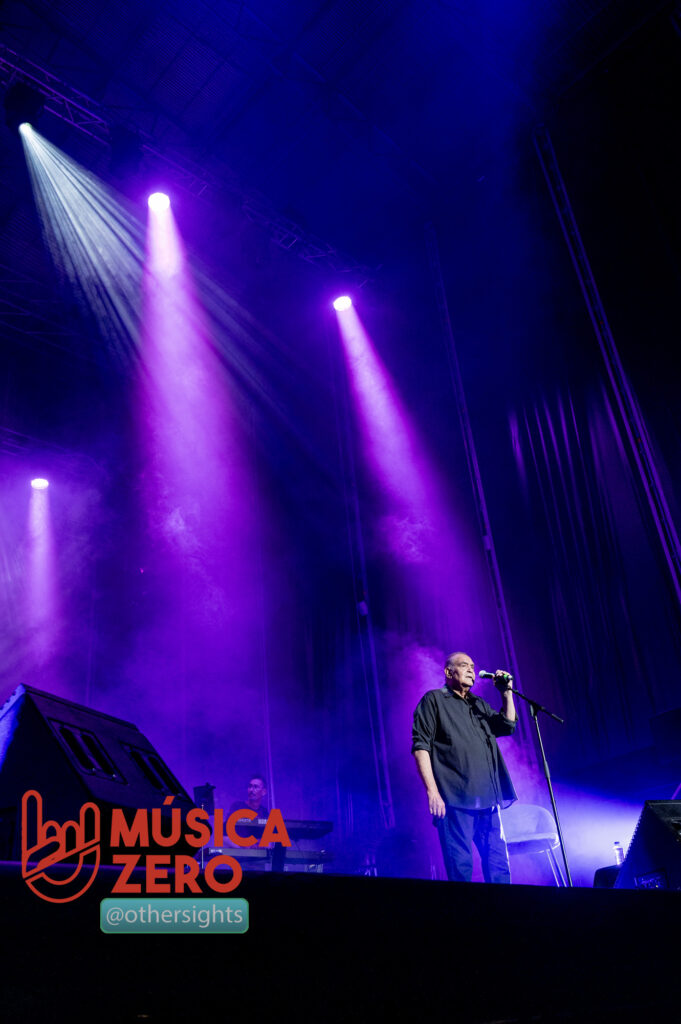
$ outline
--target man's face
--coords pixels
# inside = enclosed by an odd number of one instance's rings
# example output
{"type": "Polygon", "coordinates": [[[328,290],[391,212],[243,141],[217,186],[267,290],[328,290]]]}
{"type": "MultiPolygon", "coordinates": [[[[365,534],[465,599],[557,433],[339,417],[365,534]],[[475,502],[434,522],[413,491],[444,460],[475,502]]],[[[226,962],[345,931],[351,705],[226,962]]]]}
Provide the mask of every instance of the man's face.
{"type": "Polygon", "coordinates": [[[459,692],[468,692],[475,682],[475,670],[473,661],[469,656],[463,653],[458,653],[449,660],[445,672],[448,683],[451,687],[459,692]]]}
{"type": "Polygon", "coordinates": [[[266,794],[266,789],[261,779],[257,778],[252,778],[248,785],[248,805],[254,809],[257,809],[262,802],[266,794]]]}

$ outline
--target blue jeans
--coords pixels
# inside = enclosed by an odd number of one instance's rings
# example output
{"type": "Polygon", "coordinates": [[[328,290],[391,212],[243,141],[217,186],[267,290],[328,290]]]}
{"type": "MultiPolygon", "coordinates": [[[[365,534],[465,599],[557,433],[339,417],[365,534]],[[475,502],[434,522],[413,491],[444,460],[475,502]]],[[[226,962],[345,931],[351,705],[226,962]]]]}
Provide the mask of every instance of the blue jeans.
{"type": "Polygon", "coordinates": [[[480,854],[485,882],[509,884],[511,880],[507,848],[502,832],[498,807],[479,810],[471,810],[449,806],[444,818],[434,818],[434,823],[437,827],[448,879],[452,881],[471,881],[473,864],[472,847],[474,842],[480,854]]]}

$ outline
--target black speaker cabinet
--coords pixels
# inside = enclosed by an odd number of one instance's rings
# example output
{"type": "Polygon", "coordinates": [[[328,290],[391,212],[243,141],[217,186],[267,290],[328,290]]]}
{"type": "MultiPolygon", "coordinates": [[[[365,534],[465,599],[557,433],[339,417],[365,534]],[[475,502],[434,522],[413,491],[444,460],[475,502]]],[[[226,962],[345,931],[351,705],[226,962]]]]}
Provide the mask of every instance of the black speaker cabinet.
{"type": "Polygon", "coordinates": [[[628,852],[615,883],[615,888],[649,888],[681,890],[681,801],[646,801],[628,852]]]}
{"type": "MultiPolygon", "coordinates": [[[[108,835],[111,813],[114,808],[123,808],[126,819],[131,820],[137,808],[162,808],[165,822],[172,807],[179,807],[184,814],[195,805],[149,741],[133,724],[22,684],[0,710],[0,860],[19,860],[21,856],[21,803],[24,792],[34,790],[42,796],[44,820],[62,823],[78,819],[82,804],[93,802],[100,808],[103,836],[108,835]],[[173,802],[163,808],[164,800],[170,796],[173,802]]],[[[109,863],[112,851],[102,841],[102,860],[109,863]]]]}

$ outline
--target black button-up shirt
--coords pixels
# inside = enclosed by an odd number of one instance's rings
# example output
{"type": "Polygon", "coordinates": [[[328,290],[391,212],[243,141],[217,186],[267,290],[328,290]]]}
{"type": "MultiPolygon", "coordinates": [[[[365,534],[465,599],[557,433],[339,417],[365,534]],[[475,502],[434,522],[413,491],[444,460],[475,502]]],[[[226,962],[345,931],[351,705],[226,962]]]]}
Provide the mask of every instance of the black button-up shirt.
{"type": "Polygon", "coordinates": [[[497,805],[506,806],[517,799],[511,779],[496,741],[496,737],[513,734],[517,722],[509,720],[501,712],[494,712],[486,701],[469,693],[465,699],[445,685],[439,689],[428,691],[419,702],[414,714],[412,753],[417,750],[427,750],[430,754],[434,775],[440,794],[447,805],[473,809],[488,808],[497,805]]]}

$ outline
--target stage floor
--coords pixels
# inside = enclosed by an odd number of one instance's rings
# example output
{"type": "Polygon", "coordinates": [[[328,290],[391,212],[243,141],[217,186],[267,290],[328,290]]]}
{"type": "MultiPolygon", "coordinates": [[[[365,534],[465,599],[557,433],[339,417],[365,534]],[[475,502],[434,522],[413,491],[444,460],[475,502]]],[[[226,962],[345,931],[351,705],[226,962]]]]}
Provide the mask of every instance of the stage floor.
{"type": "Polygon", "coordinates": [[[112,870],[102,868],[90,891],[64,906],[47,903],[28,890],[15,863],[0,868],[4,932],[2,1018],[8,1021],[147,1021],[157,1024],[244,1015],[253,1020],[343,1021],[425,1019],[445,1012],[447,1020],[472,1022],[671,1020],[677,1015],[678,925],[681,918],[681,893],[548,888],[533,886],[502,887],[415,880],[306,874],[248,874],[231,897],[246,898],[250,912],[249,930],[243,934],[103,934],[99,922],[99,901],[111,895],[112,870]]]}

